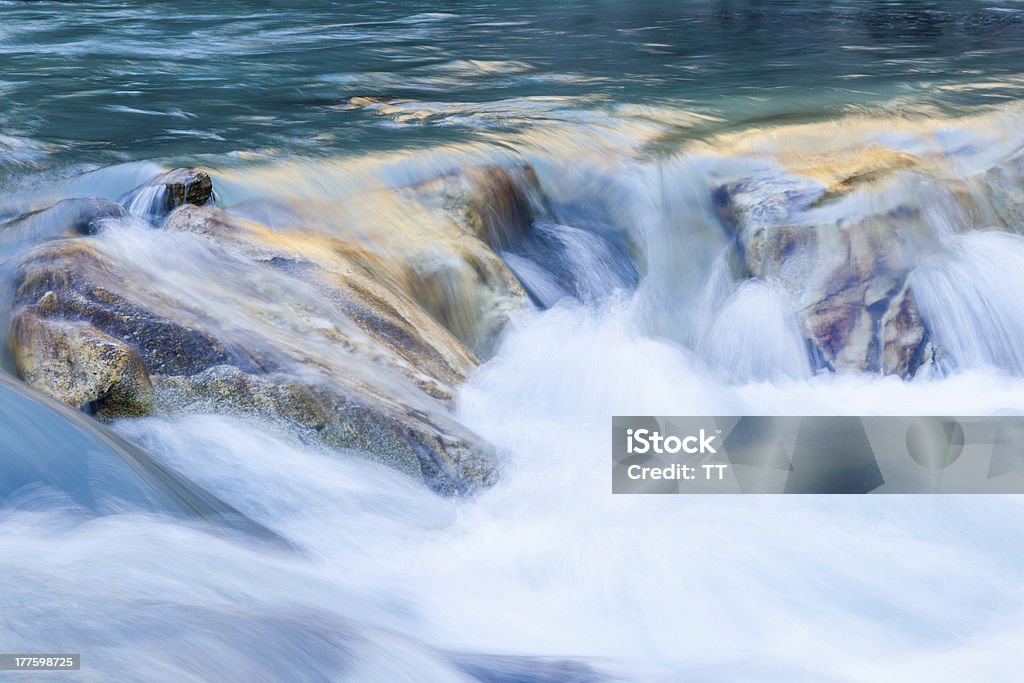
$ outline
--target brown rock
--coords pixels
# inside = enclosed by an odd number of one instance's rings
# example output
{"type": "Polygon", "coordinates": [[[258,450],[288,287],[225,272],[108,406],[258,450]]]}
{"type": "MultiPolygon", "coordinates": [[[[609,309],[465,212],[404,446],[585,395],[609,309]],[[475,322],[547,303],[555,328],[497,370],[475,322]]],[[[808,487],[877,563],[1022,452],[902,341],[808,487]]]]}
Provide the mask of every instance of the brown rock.
{"type": "MultiPolygon", "coordinates": [[[[161,257],[161,273],[141,272],[110,242],[82,238],[46,243],[26,252],[16,270],[16,303],[28,307],[50,291],[36,314],[77,340],[84,329],[132,352],[154,381],[157,405],[164,411],[216,410],[266,420],[303,439],[333,448],[353,448],[422,479],[434,490],[456,494],[494,480],[493,449],[449,417],[445,403],[476,362],[462,344],[404,293],[376,256],[322,235],[286,234],[212,208],[184,207],[168,218],[168,230],[193,233],[168,242],[181,250],[161,257]],[[197,269],[194,259],[218,263],[216,270],[197,269]]],[[[113,352],[86,357],[108,367],[98,390],[73,393],[60,364],[69,365],[83,351],[54,332],[37,343],[40,348],[59,347],[32,365],[27,357],[21,365],[34,373],[35,383],[50,383],[53,394],[74,405],[119,397],[117,383],[106,380],[124,375],[113,352]]],[[[169,234],[134,232],[137,253],[149,265],[169,234]],[[147,245],[147,233],[161,244],[147,245]]],[[[13,336],[28,338],[28,315],[13,336]]]]}
{"type": "Polygon", "coordinates": [[[166,209],[170,211],[179,206],[188,205],[195,205],[199,206],[207,204],[213,196],[213,189],[212,180],[207,172],[201,169],[191,168],[179,168],[168,172],[151,180],[149,184],[154,185],[162,185],[166,190],[166,209]]]}
{"type": "Polygon", "coordinates": [[[58,312],[59,305],[53,292],[48,292],[37,305],[21,309],[12,319],[10,338],[11,349],[19,376],[28,384],[73,407],[86,408],[105,417],[137,416],[149,413],[153,405],[153,389],[141,358],[130,346],[87,323],[45,317],[58,312]]]}

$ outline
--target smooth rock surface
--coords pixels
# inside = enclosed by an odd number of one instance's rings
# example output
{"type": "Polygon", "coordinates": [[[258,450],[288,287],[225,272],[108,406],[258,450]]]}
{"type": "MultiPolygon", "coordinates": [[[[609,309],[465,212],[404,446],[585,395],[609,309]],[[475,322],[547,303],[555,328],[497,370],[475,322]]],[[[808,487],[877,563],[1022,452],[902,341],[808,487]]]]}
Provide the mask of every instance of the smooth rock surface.
{"type": "Polygon", "coordinates": [[[299,438],[331,447],[355,449],[421,479],[440,493],[457,494],[494,481],[493,449],[448,416],[446,402],[477,361],[471,352],[404,292],[404,283],[376,255],[343,242],[303,232],[281,232],[214,208],[186,206],[172,214],[160,232],[129,224],[99,236],[46,242],[23,254],[16,269],[16,322],[11,337],[22,377],[72,405],[95,404],[101,417],[143,413],[149,406],[145,376],[152,377],[156,408],[163,413],[206,411],[225,412],[270,422],[299,438]],[[141,400],[128,402],[130,386],[141,400]]]}
{"type": "Polygon", "coordinates": [[[290,547],[284,539],[137,447],[128,443],[94,420],[51,399],[0,372],[0,433],[5,437],[0,452],[0,506],[6,510],[52,506],[56,501],[64,506],[93,515],[117,514],[132,511],[165,514],[188,520],[200,520],[268,541],[281,547],[290,547]]]}

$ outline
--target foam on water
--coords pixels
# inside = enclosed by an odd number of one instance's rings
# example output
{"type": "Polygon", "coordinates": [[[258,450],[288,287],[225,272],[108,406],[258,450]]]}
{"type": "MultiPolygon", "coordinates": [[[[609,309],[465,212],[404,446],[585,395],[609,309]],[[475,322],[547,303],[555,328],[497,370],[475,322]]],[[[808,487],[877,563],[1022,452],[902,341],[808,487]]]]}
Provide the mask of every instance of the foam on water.
{"type": "Polygon", "coordinates": [[[922,314],[937,341],[948,354],[943,360],[947,366],[972,368],[991,365],[1016,375],[1024,374],[1024,297],[1024,237],[1000,232],[977,232],[950,238],[946,253],[932,258],[919,266],[911,276],[911,283],[922,314]]]}
{"type": "Polygon", "coordinates": [[[809,377],[811,373],[805,343],[790,304],[784,292],[768,283],[757,281],[749,281],[739,286],[716,312],[699,345],[700,352],[719,377],[742,383],[766,379],[792,378],[801,379],[809,377]]]}
{"type": "MultiPolygon", "coordinates": [[[[525,310],[512,321],[494,355],[459,392],[457,418],[496,445],[503,456],[500,483],[468,500],[442,500],[403,476],[347,452],[322,452],[267,427],[218,415],[119,422],[120,434],[298,547],[296,552],[273,550],[138,512],[94,519],[67,506],[0,512],[0,610],[6,650],[82,651],[90,660],[84,679],[268,680],[467,681],[466,652],[578,658],[599,671],[590,680],[914,680],[1011,679],[1017,670],[1010,654],[1024,649],[1024,551],[1017,536],[1024,503],[1017,497],[672,497],[611,495],[609,417],[618,414],[983,414],[1024,412],[1024,365],[1017,349],[1024,327],[1021,237],[987,233],[960,234],[955,221],[939,236],[947,251],[920,265],[911,280],[924,316],[950,358],[944,378],[908,380],[865,375],[811,375],[789,294],[773,281],[735,282],[723,254],[729,242],[709,198],[706,157],[680,157],[654,163],[632,162],[561,174],[549,188],[568,221],[545,225],[558,258],[552,265],[526,249],[507,258],[549,310],[525,310]],[[590,197],[599,217],[571,208],[577,196],[590,197]],[[624,255],[635,258],[637,284],[620,271],[624,255]]],[[[233,327],[225,332],[333,354],[331,346],[290,330],[291,307],[260,293],[279,280],[249,270],[196,235],[160,233],[132,222],[91,237],[96,249],[132,271],[176,310],[196,306],[233,327]]],[[[410,225],[375,176],[405,181],[437,169],[366,162],[311,164],[251,171],[267,187],[288,176],[284,195],[321,198],[313,209],[341,205],[339,188],[353,190],[346,237],[410,225]]],[[[246,170],[227,172],[227,197],[244,195],[246,170]]],[[[568,166],[549,157],[538,162],[543,182],[568,166]]],[[[310,230],[342,231],[327,218],[310,230]]],[[[536,673],[491,680],[545,680],[536,673]]],[[[348,325],[324,303],[320,315],[348,325]]],[[[427,239],[395,229],[393,240],[427,239]]],[[[113,175],[100,173],[95,180],[106,191],[113,175]]]]}
{"type": "Polygon", "coordinates": [[[757,413],[769,405],[778,414],[914,412],[960,414],[1024,411],[1024,381],[985,370],[927,382],[844,376],[726,386],[702,369],[699,357],[679,346],[636,333],[634,302],[619,299],[597,309],[566,305],[519,320],[497,355],[461,393],[460,418],[498,445],[506,455],[503,477],[495,489],[465,502],[440,499],[396,472],[335,453],[322,453],[230,418],[148,419],[120,424],[121,433],[299,546],[300,554],[271,552],[136,514],[85,522],[68,512],[5,513],[0,555],[3,612],[36,615],[7,626],[7,641],[17,650],[41,641],[88,652],[93,671],[198,680],[218,672],[248,672],[259,681],[301,670],[315,680],[470,680],[445,652],[451,650],[580,657],[627,680],[679,680],[678,676],[727,676],[732,680],[861,680],[896,675],[902,680],[1008,677],[1014,663],[1003,655],[1023,645],[1020,568],[1024,553],[1015,539],[1022,501],[1005,497],[695,498],[610,496],[608,415],[627,412],[729,414],[757,413]]]}

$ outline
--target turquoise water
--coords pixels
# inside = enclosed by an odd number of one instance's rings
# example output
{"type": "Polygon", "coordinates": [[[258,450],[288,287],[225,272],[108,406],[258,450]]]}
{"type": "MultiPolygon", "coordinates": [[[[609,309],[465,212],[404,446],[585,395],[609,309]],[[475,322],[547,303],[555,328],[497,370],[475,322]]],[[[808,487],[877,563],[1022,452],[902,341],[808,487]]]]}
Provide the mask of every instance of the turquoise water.
{"type": "Polygon", "coordinates": [[[575,2],[446,3],[440,8],[418,3],[238,2],[224,8],[187,0],[173,3],[107,2],[5,2],[0,5],[0,127],[5,135],[33,141],[65,164],[105,164],[120,160],[252,152],[275,154],[350,154],[369,149],[428,145],[437,142],[494,137],[504,129],[552,119],[579,120],[593,111],[613,113],[622,104],[669,105],[714,118],[716,125],[739,126],[762,119],[826,117],[860,107],[949,109],[1016,98],[1024,85],[1024,9],[1011,0],[986,2],[575,2]],[[368,108],[345,108],[351,97],[398,99],[442,110],[410,125],[368,108]],[[515,115],[506,115],[487,104],[506,103],[515,115]],[[555,98],[554,102],[521,102],[526,98],[555,98]]]}

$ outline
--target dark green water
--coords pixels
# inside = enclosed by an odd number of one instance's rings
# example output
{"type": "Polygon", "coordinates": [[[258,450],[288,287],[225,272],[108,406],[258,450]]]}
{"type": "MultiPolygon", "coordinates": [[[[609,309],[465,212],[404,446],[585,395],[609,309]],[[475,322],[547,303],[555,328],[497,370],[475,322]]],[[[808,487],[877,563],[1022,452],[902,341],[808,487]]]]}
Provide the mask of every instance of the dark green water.
{"type": "Polygon", "coordinates": [[[0,11],[0,133],[13,139],[0,144],[25,162],[50,154],[73,163],[254,151],[288,154],[336,154],[484,137],[502,129],[546,120],[614,116],[623,104],[664,105],[715,117],[719,126],[765,119],[825,117],[862,106],[912,110],[930,104],[946,110],[1018,97],[1024,84],[1024,9],[1017,2],[785,2],[450,2],[438,7],[424,3],[236,2],[223,5],[188,0],[170,3],[120,2],[1,2],[0,11]],[[433,113],[405,122],[369,107],[346,108],[352,96],[402,100],[433,113]]]}

